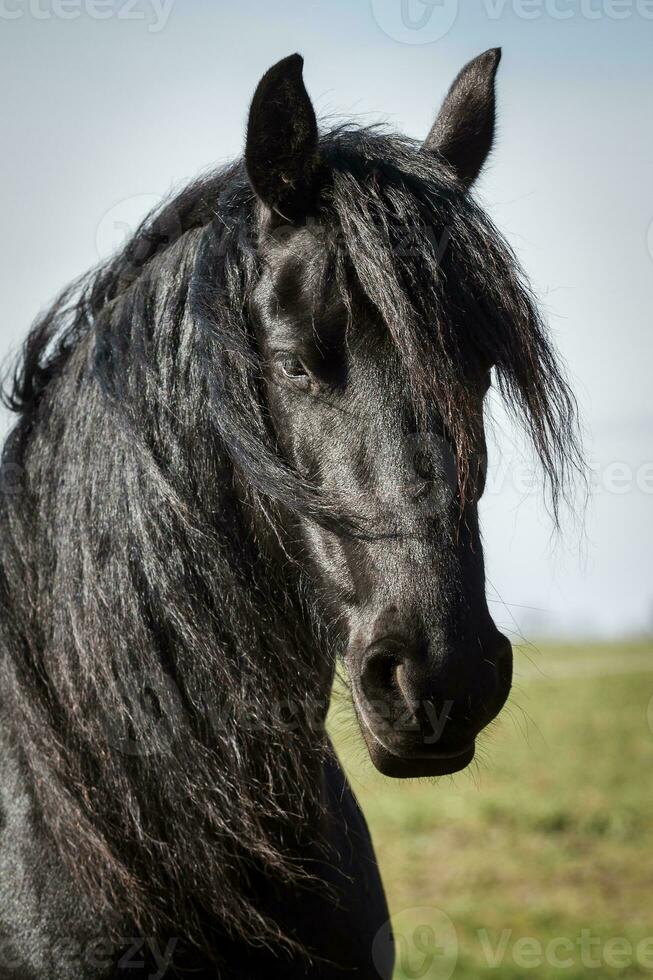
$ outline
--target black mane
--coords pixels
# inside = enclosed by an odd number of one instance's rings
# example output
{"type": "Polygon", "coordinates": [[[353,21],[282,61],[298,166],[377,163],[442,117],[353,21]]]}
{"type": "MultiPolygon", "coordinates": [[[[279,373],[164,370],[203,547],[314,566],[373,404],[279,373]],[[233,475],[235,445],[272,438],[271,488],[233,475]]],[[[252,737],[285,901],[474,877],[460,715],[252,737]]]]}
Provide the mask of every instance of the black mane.
{"type": "MultiPolygon", "coordinates": [[[[32,329],[7,402],[19,415],[2,457],[6,490],[0,502],[0,631],[3,711],[24,734],[23,753],[48,830],[89,894],[103,894],[107,914],[121,908],[146,929],[182,923],[199,943],[204,910],[249,941],[275,937],[275,924],[260,918],[247,885],[258,870],[292,878],[299,874],[281,842],[314,803],[316,740],[307,718],[289,731],[280,728],[269,705],[304,702],[322,694],[313,678],[317,650],[325,665],[335,659],[327,628],[312,611],[299,570],[270,560],[261,547],[261,525],[281,536],[280,508],[310,509],[325,520],[331,503],[318,500],[280,458],[265,412],[248,302],[258,271],[256,240],[260,213],[241,161],[192,185],[145,222],[121,253],[66,291],[32,329]],[[159,702],[161,721],[139,712],[138,697],[147,688],[159,702]],[[189,909],[183,889],[191,882],[196,904],[189,909]]],[[[567,473],[578,463],[574,406],[514,257],[492,224],[434,156],[420,152],[412,141],[373,130],[342,128],[322,136],[321,151],[330,178],[323,190],[320,224],[343,295],[361,294],[378,311],[406,362],[417,402],[435,398],[458,452],[462,486],[475,452],[478,424],[466,384],[471,374],[492,363],[501,393],[525,420],[557,501],[567,473]]]]}

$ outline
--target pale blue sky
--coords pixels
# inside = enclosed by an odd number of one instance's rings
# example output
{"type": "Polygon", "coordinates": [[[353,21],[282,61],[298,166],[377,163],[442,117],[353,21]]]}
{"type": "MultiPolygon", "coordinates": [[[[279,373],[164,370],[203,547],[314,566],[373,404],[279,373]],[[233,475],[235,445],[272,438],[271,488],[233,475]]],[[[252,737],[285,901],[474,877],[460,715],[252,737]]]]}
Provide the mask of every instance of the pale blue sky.
{"type": "Polygon", "coordinates": [[[499,137],[492,161],[478,188],[479,196],[515,248],[541,298],[583,407],[589,457],[599,470],[599,483],[584,518],[584,539],[573,521],[554,539],[538,495],[529,493],[514,462],[514,434],[504,419],[493,456],[495,480],[482,508],[490,589],[495,617],[505,626],[540,632],[608,634],[653,629],[653,406],[651,392],[653,281],[653,123],[649,106],[653,89],[653,3],[648,0],[465,0],[346,0],[233,0],[108,0],[0,0],[0,78],[4,95],[0,189],[5,231],[0,242],[2,281],[1,357],[14,350],[35,314],[62,285],[107,252],[157,199],[201,170],[240,153],[248,101],[259,77],[272,62],[296,50],[305,55],[305,80],[319,113],[387,123],[417,138],[427,133],[445,89],[464,62],[489,46],[503,45],[504,57],[499,76],[499,137]]]}

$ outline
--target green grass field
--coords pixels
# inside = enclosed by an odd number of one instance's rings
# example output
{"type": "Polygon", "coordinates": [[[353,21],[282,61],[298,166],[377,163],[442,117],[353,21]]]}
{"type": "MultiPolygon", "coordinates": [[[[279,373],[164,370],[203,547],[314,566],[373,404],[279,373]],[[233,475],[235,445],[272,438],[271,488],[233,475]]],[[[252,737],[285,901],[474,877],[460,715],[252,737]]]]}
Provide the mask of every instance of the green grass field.
{"type": "Polygon", "coordinates": [[[516,650],[514,690],[507,708],[480,742],[477,762],[464,774],[426,782],[388,780],[372,771],[345,696],[335,693],[330,722],[333,737],[369,823],[384,880],[398,944],[397,978],[472,978],[584,980],[588,977],[653,978],[653,702],[653,644],[641,642],[617,646],[545,647],[516,650]]]}

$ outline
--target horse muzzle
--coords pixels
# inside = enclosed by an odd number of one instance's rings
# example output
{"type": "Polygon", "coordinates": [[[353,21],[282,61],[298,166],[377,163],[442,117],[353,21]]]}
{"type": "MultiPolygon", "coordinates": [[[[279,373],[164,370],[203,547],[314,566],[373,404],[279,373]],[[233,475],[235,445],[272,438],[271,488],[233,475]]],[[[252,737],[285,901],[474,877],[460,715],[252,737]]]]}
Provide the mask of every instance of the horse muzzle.
{"type": "Polygon", "coordinates": [[[474,758],[476,737],[497,716],[508,697],[512,678],[512,652],[510,643],[493,625],[481,636],[463,646],[410,641],[402,633],[386,634],[364,648],[353,642],[346,653],[346,659],[357,716],[372,762],[379,771],[388,776],[402,778],[452,774],[466,768],[474,758]]]}

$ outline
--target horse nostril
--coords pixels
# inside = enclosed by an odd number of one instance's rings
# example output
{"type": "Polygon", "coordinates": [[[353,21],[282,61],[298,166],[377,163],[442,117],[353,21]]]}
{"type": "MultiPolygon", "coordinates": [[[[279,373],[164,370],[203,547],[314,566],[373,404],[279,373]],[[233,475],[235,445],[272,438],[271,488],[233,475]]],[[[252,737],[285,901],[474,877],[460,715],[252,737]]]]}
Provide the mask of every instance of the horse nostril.
{"type": "Polygon", "coordinates": [[[369,651],[363,663],[360,674],[361,690],[369,704],[378,704],[387,701],[389,697],[395,698],[398,689],[396,675],[402,659],[390,645],[376,647],[369,651]]]}

